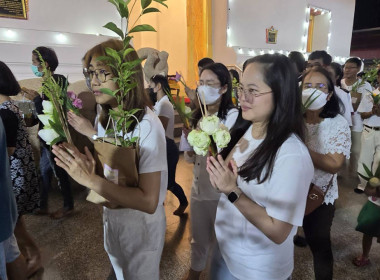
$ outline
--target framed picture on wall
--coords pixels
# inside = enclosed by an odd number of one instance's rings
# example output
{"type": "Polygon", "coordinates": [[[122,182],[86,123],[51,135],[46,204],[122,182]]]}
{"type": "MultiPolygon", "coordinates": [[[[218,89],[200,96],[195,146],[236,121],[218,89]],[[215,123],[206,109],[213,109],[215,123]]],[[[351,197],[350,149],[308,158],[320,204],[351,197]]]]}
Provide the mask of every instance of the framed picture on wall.
{"type": "Polygon", "coordinates": [[[266,43],[269,44],[276,44],[277,42],[277,36],[278,30],[274,29],[274,28],[272,25],[271,27],[266,29],[266,43]]]}
{"type": "Polygon", "coordinates": [[[28,4],[28,0],[0,0],[0,17],[10,18],[21,19],[27,19],[28,4]]]}

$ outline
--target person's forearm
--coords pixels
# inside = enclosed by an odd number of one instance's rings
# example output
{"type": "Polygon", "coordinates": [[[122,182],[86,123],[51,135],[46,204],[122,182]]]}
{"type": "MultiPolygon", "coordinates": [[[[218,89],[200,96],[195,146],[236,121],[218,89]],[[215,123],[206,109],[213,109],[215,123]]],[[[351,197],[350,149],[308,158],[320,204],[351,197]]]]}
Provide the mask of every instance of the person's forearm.
{"type": "Polygon", "coordinates": [[[120,186],[109,181],[97,175],[92,175],[86,186],[105,198],[111,202],[121,206],[125,208],[129,208],[145,212],[150,214],[154,213],[157,207],[158,203],[158,195],[156,198],[151,195],[144,192],[141,188],[137,187],[120,186]]]}
{"type": "Polygon", "coordinates": [[[363,119],[367,119],[371,117],[372,116],[373,116],[372,110],[371,112],[364,112],[360,113],[360,114],[362,118],[363,119]]]}
{"type": "Polygon", "coordinates": [[[326,172],[333,174],[337,173],[343,165],[344,161],[338,161],[332,157],[328,155],[320,154],[313,151],[309,150],[310,155],[312,159],[314,166],[315,167],[326,172]]]}
{"type": "Polygon", "coordinates": [[[280,244],[285,241],[289,234],[293,226],[292,225],[275,219],[269,216],[264,208],[259,205],[253,201],[249,198],[243,193],[240,197],[234,204],[244,216],[247,220],[261,231],[271,240],[276,244],[280,244]]]}

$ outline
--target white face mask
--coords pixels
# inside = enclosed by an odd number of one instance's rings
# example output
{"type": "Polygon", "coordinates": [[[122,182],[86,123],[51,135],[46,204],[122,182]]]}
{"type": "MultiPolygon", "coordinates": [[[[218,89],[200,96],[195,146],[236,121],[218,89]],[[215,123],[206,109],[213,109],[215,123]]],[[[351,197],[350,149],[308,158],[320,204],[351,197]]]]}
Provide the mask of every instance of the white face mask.
{"type": "Polygon", "coordinates": [[[307,109],[310,110],[317,110],[323,107],[327,102],[327,100],[328,94],[314,88],[307,88],[309,89],[304,89],[302,92],[302,102],[305,106],[306,100],[308,104],[310,104],[307,109]],[[309,96],[311,98],[308,100],[309,96]],[[309,102],[313,101],[311,104],[309,102]]]}
{"type": "Polygon", "coordinates": [[[199,97],[202,103],[205,102],[205,105],[210,105],[216,103],[221,96],[220,92],[219,94],[220,88],[215,88],[208,86],[204,85],[200,85],[197,90],[199,97]],[[204,101],[203,99],[204,97],[204,101]]]}

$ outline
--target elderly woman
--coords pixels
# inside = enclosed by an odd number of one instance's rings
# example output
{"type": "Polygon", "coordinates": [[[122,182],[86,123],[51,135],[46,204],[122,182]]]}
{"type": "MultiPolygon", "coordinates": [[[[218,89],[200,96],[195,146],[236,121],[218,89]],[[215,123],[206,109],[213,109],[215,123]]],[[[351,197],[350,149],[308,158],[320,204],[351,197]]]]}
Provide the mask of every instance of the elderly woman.
{"type": "Polygon", "coordinates": [[[219,248],[216,248],[211,268],[211,279],[251,279],[284,280],[290,278],[293,270],[293,253],[294,247],[292,238],[298,226],[302,225],[305,210],[306,198],[313,173],[313,165],[307,148],[303,142],[304,136],[301,102],[295,73],[289,59],[282,55],[271,55],[267,54],[249,59],[246,63],[238,93],[244,122],[237,122],[232,131],[232,140],[217,158],[209,157],[207,167],[213,187],[222,193],[217,209],[215,228],[219,248]]]}

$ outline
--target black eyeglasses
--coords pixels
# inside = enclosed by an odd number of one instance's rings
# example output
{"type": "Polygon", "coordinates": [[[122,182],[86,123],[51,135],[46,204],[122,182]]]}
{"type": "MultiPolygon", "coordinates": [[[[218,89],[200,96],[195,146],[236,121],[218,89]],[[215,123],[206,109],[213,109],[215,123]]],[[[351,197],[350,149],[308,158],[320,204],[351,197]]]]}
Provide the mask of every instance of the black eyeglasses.
{"type": "Polygon", "coordinates": [[[85,75],[86,81],[88,78],[90,83],[94,76],[95,74],[95,76],[99,82],[103,83],[107,81],[107,76],[110,75],[111,75],[111,73],[106,71],[107,70],[101,69],[92,70],[85,68],[83,70],[84,77],[85,75]]]}

